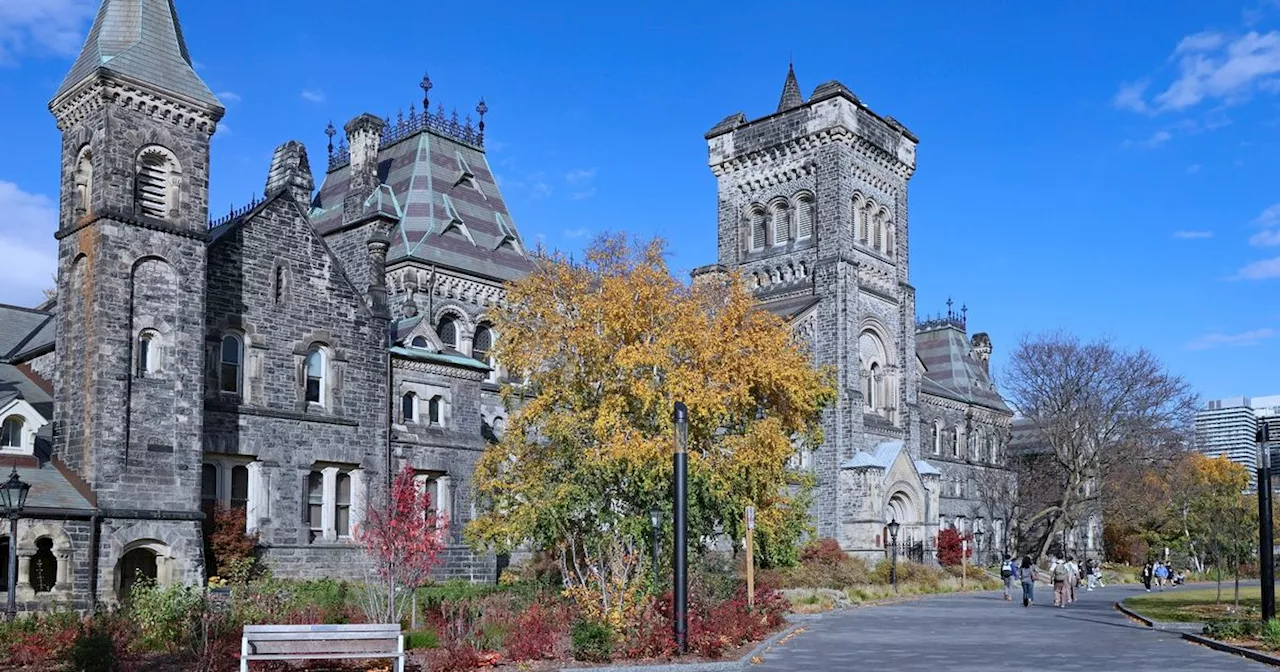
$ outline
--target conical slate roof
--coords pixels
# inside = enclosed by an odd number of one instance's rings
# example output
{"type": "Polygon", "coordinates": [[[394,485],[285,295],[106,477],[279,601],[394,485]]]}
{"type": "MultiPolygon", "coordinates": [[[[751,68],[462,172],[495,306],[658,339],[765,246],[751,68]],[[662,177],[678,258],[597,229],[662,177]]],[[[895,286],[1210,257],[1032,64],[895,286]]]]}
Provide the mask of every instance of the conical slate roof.
{"type": "Polygon", "coordinates": [[[83,50],[57,92],[55,100],[101,69],[128,78],[151,85],[161,90],[207,106],[222,109],[222,105],[193,69],[174,5],[172,0],[104,0],[89,33],[83,50]]]}
{"type": "Polygon", "coordinates": [[[801,106],[804,102],[794,71],[793,65],[789,65],[789,69],[780,101],[776,112],[781,112],[801,106]]]}

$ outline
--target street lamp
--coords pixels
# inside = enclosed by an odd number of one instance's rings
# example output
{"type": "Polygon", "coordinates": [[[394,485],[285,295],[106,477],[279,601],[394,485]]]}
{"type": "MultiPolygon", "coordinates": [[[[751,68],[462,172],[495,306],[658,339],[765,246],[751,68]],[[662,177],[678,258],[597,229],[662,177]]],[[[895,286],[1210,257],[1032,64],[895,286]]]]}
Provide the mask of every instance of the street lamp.
{"type": "Polygon", "coordinates": [[[660,538],[659,538],[662,515],[662,510],[655,506],[650,511],[650,518],[652,533],[652,554],[654,585],[656,591],[660,583],[659,568],[660,538]]]}
{"type": "Polygon", "coordinates": [[[17,524],[21,513],[25,506],[30,485],[20,480],[15,466],[9,478],[0,488],[0,510],[10,519],[8,570],[7,588],[8,592],[7,619],[11,621],[16,617],[17,552],[17,524]]]}
{"type": "Polygon", "coordinates": [[[673,415],[675,434],[673,505],[673,628],[678,651],[681,655],[687,652],[687,460],[688,434],[688,409],[684,403],[678,401],[674,403],[673,415]]]}
{"type": "Polygon", "coordinates": [[[983,566],[986,564],[982,559],[983,548],[982,541],[985,534],[981,528],[974,532],[975,542],[975,547],[976,555],[983,566]]]}
{"type": "Polygon", "coordinates": [[[898,590],[896,566],[897,554],[897,539],[900,526],[895,517],[887,526],[891,537],[891,558],[891,583],[896,594],[898,590]]]}
{"type": "Polygon", "coordinates": [[[1267,447],[1270,440],[1268,423],[1263,422],[1257,431],[1256,437],[1258,448],[1257,486],[1259,514],[1259,564],[1261,576],[1261,614],[1264,624],[1275,617],[1275,580],[1273,551],[1271,478],[1270,471],[1270,452],[1267,447]]]}

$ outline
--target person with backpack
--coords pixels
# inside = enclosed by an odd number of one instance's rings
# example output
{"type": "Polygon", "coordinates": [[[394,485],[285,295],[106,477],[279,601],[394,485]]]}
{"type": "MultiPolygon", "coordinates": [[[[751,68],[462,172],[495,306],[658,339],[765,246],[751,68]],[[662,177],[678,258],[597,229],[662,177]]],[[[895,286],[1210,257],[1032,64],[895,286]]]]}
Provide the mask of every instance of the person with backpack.
{"type": "Polygon", "coordinates": [[[1068,573],[1067,588],[1068,602],[1073,604],[1076,600],[1076,593],[1080,580],[1080,569],[1073,556],[1068,556],[1066,564],[1068,573]]]}
{"type": "Polygon", "coordinates": [[[1145,588],[1146,592],[1150,592],[1153,573],[1153,566],[1151,561],[1148,561],[1144,566],[1141,573],[1141,580],[1145,588]]]}
{"type": "Polygon", "coordinates": [[[1011,601],[1012,597],[1012,586],[1018,574],[1017,568],[1017,564],[1010,555],[1006,555],[1003,563],[1001,566],[1000,574],[1004,584],[1004,590],[1003,597],[1005,601],[1011,601]]]}
{"type": "Polygon", "coordinates": [[[1033,605],[1034,593],[1035,569],[1029,556],[1024,556],[1018,572],[1022,587],[1023,593],[1023,604],[1025,608],[1033,605]]]}
{"type": "Polygon", "coordinates": [[[1072,577],[1069,564],[1064,560],[1054,562],[1051,571],[1051,577],[1053,582],[1054,592],[1054,605],[1060,608],[1065,608],[1069,598],[1069,582],[1072,577]]]}

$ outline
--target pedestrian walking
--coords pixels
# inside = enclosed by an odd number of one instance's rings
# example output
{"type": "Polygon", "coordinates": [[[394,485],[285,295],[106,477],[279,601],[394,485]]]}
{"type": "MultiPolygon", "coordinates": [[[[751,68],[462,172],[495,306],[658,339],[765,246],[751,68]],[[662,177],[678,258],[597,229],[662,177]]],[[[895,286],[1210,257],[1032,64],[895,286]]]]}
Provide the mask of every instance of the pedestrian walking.
{"type": "Polygon", "coordinates": [[[1053,582],[1054,592],[1054,605],[1060,608],[1065,608],[1069,598],[1068,589],[1068,582],[1071,577],[1070,570],[1066,561],[1059,561],[1054,564],[1051,570],[1051,577],[1053,582]]]}
{"type": "Polygon", "coordinates": [[[1086,592],[1093,592],[1096,582],[1096,577],[1094,573],[1094,562],[1092,558],[1086,558],[1086,559],[1082,568],[1086,583],[1086,592]]]}
{"type": "Polygon", "coordinates": [[[1098,587],[1105,588],[1105,584],[1103,581],[1103,571],[1101,562],[1097,562],[1094,566],[1094,573],[1098,587]]]}
{"type": "Polygon", "coordinates": [[[1150,592],[1153,573],[1153,566],[1151,561],[1148,561],[1144,566],[1142,570],[1141,577],[1142,582],[1144,585],[1146,592],[1150,592]]]}
{"type": "Polygon", "coordinates": [[[1156,583],[1159,591],[1162,592],[1167,579],[1169,575],[1169,571],[1168,566],[1161,562],[1157,562],[1153,571],[1156,579],[1156,583]]]}
{"type": "Polygon", "coordinates": [[[1066,563],[1068,574],[1067,584],[1069,603],[1074,603],[1076,600],[1076,593],[1080,580],[1080,569],[1073,556],[1069,556],[1066,563]]]}
{"type": "Polygon", "coordinates": [[[1019,570],[1019,577],[1022,587],[1024,608],[1032,605],[1034,600],[1034,591],[1035,569],[1029,556],[1023,556],[1019,570]]]}
{"type": "Polygon", "coordinates": [[[1011,555],[1006,555],[1004,561],[1001,567],[1000,573],[1004,584],[1004,590],[1003,597],[1005,601],[1011,601],[1012,597],[1012,586],[1018,575],[1016,562],[1011,555]]]}

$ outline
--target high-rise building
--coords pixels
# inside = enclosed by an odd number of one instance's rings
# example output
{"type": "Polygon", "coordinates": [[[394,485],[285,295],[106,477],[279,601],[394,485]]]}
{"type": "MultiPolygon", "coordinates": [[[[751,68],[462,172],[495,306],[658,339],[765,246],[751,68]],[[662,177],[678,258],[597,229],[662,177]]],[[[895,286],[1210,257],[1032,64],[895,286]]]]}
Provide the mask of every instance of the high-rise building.
{"type": "MultiPolygon", "coordinates": [[[[1208,402],[1196,416],[1196,448],[1209,457],[1223,457],[1247,467],[1251,473],[1258,468],[1256,434],[1260,422],[1266,422],[1277,440],[1272,446],[1273,452],[1280,448],[1280,394],[1263,397],[1233,397],[1208,402]]],[[[1273,454],[1271,463],[1276,464],[1280,454],[1273,454]]]]}

